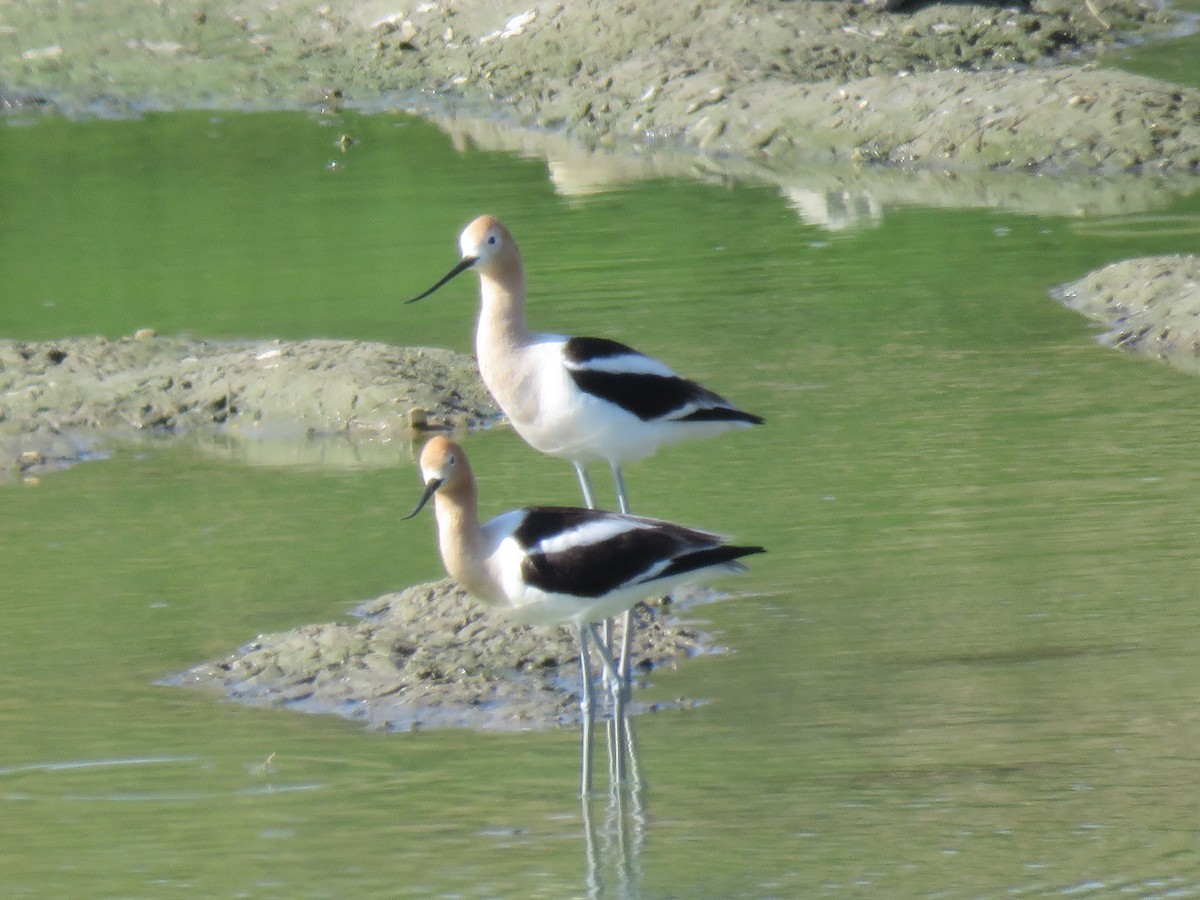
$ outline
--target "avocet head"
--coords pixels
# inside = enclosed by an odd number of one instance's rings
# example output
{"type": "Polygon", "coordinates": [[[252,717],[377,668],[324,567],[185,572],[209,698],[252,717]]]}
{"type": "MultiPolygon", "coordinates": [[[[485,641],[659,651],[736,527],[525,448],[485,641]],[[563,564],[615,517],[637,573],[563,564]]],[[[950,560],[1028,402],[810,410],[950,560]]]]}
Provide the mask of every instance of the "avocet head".
{"type": "Polygon", "coordinates": [[[405,302],[410,303],[427,297],[466,269],[473,268],[482,273],[487,273],[500,266],[511,265],[514,258],[519,261],[519,253],[515,242],[510,233],[500,221],[491,215],[484,215],[473,220],[462,232],[459,240],[461,259],[452,269],[429,289],[405,302]]]}
{"type": "Polygon", "coordinates": [[[470,483],[472,474],[464,452],[459,445],[442,435],[437,435],[428,441],[422,451],[419,462],[425,489],[416,507],[403,520],[411,519],[417,515],[433,495],[440,490],[452,494],[461,487],[470,483]]]}
{"type": "Polygon", "coordinates": [[[517,248],[511,234],[499,220],[489,214],[477,218],[464,229],[459,238],[460,251],[463,259],[474,258],[474,268],[484,270],[502,259],[517,248]]]}

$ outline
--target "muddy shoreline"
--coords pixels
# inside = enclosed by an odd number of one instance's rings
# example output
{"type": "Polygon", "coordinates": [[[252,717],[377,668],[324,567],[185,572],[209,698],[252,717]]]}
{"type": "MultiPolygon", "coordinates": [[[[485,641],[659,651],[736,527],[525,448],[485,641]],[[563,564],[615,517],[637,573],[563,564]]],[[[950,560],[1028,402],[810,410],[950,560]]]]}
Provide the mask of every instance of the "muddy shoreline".
{"type": "Polygon", "coordinates": [[[9,109],[49,108],[70,114],[124,114],[181,107],[267,109],[349,105],[368,110],[405,107],[421,113],[499,119],[507,125],[560,134],[594,149],[685,149],[712,160],[754,160],[777,171],[832,161],[924,167],[1067,171],[1200,172],[1200,91],[1089,65],[1108,47],[1181,28],[1183,18],[1144,0],[1034,0],[1025,4],[939,3],[787,2],[671,4],[531,1],[514,6],[483,0],[443,0],[400,7],[375,0],[319,6],[293,0],[211,3],[202,9],[114,0],[63,8],[50,3],[0,6],[0,95],[9,109]]]}
{"type": "Polygon", "coordinates": [[[1100,327],[1098,340],[1105,345],[1156,358],[1189,372],[1200,374],[1200,257],[1193,255],[1171,255],[1124,260],[1104,266],[1075,281],[1055,288],[1051,295],[1064,305],[1085,315],[1100,327]]]}
{"type": "MultiPolygon", "coordinates": [[[[276,706],[308,713],[341,715],[375,730],[402,731],[445,727],[508,731],[578,725],[580,715],[578,644],[572,628],[536,628],[512,623],[503,611],[480,604],[448,580],[419,585],[363,603],[352,614],[357,621],[307,625],[285,632],[260,636],[228,656],[199,665],[164,680],[164,684],[218,692],[232,700],[253,705],[276,706]]],[[[638,606],[632,660],[635,682],[661,667],[673,667],[687,658],[719,651],[710,637],[679,618],[679,611],[705,592],[692,591],[680,602],[659,601],[638,606]]],[[[695,705],[679,697],[669,703],[635,704],[634,713],[695,705]]]]}
{"type": "MultiPolygon", "coordinates": [[[[10,117],[120,115],[177,108],[410,110],[484,146],[520,142],[546,156],[564,191],[647,172],[769,180],[797,210],[831,229],[854,223],[875,204],[906,196],[953,205],[1003,205],[1035,212],[1092,212],[1153,206],[1200,175],[1200,91],[1100,67],[1106,49],[1179,29],[1184,19],[1145,0],[1036,0],[1014,4],[862,0],[696,4],[451,0],[397,6],[377,0],[319,4],[298,0],[220,0],[200,7],[132,0],[0,4],[0,110],[10,117]],[[987,183],[941,175],[989,172],[987,183]]],[[[407,441],[429,429],[475,427],[496,415],[469,359],[442,351],[335,341],[212,343],[141,333],[120,339],[86,338],[32,343],[0,340],[0,478],[38,474],[102,452],[106,442],[143,434],[237,436],[242,442],[407,441]]],[[[577,720],[575,645],[565,631],[518,629],[444,582],[375,599],[359,609],[357,622],[307,626],[257,639],[225,658],[197,666],[165,682],[217,690],[239,701],[346,715],[379,728],[459,727],[540,728],[577,720]]],[[[1167,342],[1196,357],[1196,258],[1175,257],[1110,266],[1058,291],[1064,303],[1117,323],[1114,345],[1161,354],[1167,342]],[[1152,306],[1158,318],[1133,321],[1152,306]]],[[[637,662],[641,674],[710,649],[705,637],[658,606],[644,613],[637,662]]]]}
{"type": "Polygon", "coordinates": [[[480,381],[472,358],[443,349],[395,347],[373,342],[337,340],[218,342],[157,335],[149,330],[114,340],[98,337],[22,342],[0,339],[0,479],[18,474],[28,479],[99,453],[113,442],[147,436],[174,437],[201,432],[254,444],[411,441],[430,431],[477,428],[499,415],[480,381]]]}
{"type": "MultiPolygon", "coordinates": [[[[559,191],[584,193],[613,182],[663,174],[772,181],[804,220],[832,229],[865,225],[886,202],[1004,207],[1028,213],[1078,215],[1156,208],[1178,191],[1193,190],[1200,167],[1200,91],[1098,67],[1107,49],[1185,28],[1187,18],[1146,0],[1037,0],[1018,4],[861,0],[797,3],[775,0],[690,5],[529,0],[518,8],[483,0],[435,0],[401,7],[379,0],[314,5],[298,0],[223,0],[195,8],[127,0],[105,2],[0,4],[0,106],[11,115],[129,115],[148,108],[404,108],[424,113],[459,141],[543,154],[559,191]]],[[[402,362],[361,345],[314,342],[264,350],[268,357],[238,361],[204,347],[157,337],[150,341],[52,341],[41,347],[0,346],[0,475],[31,474],[81,458],[113,434],[195,432],[386,438],[428,418],[434,427],[473,425],[495,413],[466,359],[450,361],[424,350],[402,362]]]]}

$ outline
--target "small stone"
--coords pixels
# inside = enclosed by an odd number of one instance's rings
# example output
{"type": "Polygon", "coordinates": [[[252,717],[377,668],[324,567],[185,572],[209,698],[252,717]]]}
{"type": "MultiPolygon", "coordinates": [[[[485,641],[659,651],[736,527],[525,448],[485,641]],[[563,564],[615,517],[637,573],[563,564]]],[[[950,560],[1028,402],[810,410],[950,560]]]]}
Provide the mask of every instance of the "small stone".
{"type": "Polygon", "coordinates": [[[64,53],[63,48],[59,45],[51,45],[46,47],[29,49],[21,53],[21,59],[28,61],[54,59],[60,58],[64,53]]]}

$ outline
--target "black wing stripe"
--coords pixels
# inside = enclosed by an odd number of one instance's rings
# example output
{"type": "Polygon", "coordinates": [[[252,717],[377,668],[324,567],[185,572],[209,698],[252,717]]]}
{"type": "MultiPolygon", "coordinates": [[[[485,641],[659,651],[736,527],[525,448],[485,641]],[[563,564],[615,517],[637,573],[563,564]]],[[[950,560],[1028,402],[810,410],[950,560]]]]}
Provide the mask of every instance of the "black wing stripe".
{"type": "Polygon", "coordinates": [[[670,564],[650,578],[646,579],[647,583],[672,577],[712,566],[731,563],[744,556],[765,552],[765,548],[758,546],[717,546],[719,547],[706,548],[681,555],[672,560],[670,564]]]}
{"type": "Polygon", "coordinates": [[[738,421],[753,424],[762,424],[766,421],[761,417],[736,408],[723,406],[697,409],[686,415],[674,418],[673,421],[691,421],[695,422],[706,421],[738,421]]]}
{"type": "Polygon", "coordinates": [[[563,351],[564,357],[570,364],[579,365],[595,360],[630,355],[640,355],[632,348],[619,342],[603,338],[587,337],[573,337],[567,340],[563,351]]]}
{"type": "Polygon", "coordinates": [[[693,382],[677,376],[670,377],[644,373],[618,373],[584,369],[569,369],[570,374],[575,383],[581,390],[621,407],[644,421],[666,417],[671,413],[693,404],[701,406],[711,404],[731,408],[724,399],[693,382]]]}
{"type": "Polygon", "coordinates": [[[680,537],[658,529],[640,529],[620,533],[606,540],[550,553],[533,552],[522,561],[521,575],[527,584],[548,592],[591,598],[600,597],[629,583],[634,582],[664,559],[669,559],[680,550],[680,537]]]}
{"type": "Polygon", "coordinates": [[[603,338],[575,337],[566,341],[563,352],[569,373],[579,389],[616,405],[645,421],[667,417],[682,422],[717,422],[724,421],[763,424],[763,418],[736,408],[721,396],[688,379],[673,374],[609,371],[590,369],[587,364],[625,356],[640,357],[639,353],[625,344],[603,338]],[[670,414],[695,406],[688,414],[674,417],[670,414]]]}

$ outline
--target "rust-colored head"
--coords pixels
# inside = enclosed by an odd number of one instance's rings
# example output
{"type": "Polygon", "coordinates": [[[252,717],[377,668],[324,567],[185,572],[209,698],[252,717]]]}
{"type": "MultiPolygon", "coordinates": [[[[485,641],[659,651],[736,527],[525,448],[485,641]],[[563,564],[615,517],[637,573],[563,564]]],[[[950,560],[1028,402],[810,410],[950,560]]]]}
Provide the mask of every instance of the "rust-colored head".
{"type": "Polygon", "coordinates": [[[425,490],[417,505],[411,513],[403,518],[407,520],[416,516],[436,492],[446,497],[461,498],[464,491],[472,491],[474,487],[474,477],[464,451],[457,443],[442,435],[436,435],[425,444],[420,457],[420,467],[425,490]]]}
{"type": "Polygon", "coordinates": [[[466,269],[472,268],[484,276],[499,276],[506,270],[520,270],[521,262],[519,249],[511,234],[499,220],[490,215],[483,215],[472,221],[462,232],[459,240],[461,259],[451,270],[430,288],[406,302],[410,303],[427,297],[466,269]]]}

